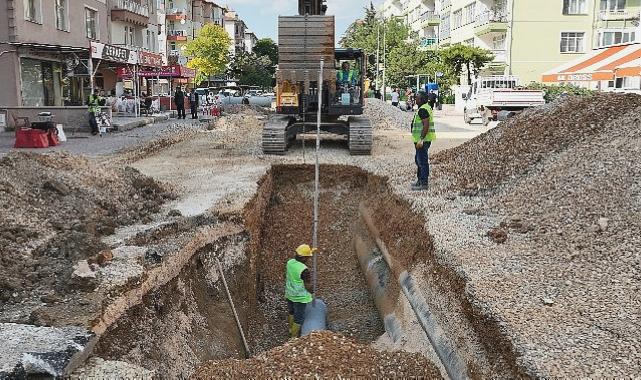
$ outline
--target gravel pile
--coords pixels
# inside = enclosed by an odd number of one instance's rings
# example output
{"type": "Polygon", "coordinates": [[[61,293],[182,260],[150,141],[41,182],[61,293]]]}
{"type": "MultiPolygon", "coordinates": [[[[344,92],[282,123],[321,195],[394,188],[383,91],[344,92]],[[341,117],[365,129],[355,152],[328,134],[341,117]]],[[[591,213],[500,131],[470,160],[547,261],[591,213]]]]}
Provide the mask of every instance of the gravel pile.
{"type": "Polygon", "coordinates": [[[242,105],[235,104],[231,105],[224,105],[224,114],[235,114],[254,115],[254,116],[267,114],[271,113],[269,109],[256,105],[242,105]]]}
{"type": "Polygon", "coordinates": [[[0,303],[24,302],[25,298],[58,292],[64,293],[73,289],[71,275],[78,260],[87,259],[105,248],[98,238],[113,233],[116,227],[148,219],[167,200],[173,197],[171,193],[152,179],[145,176],[133,168],[119,168],[104,166],[80,157],[65,153],[42,154],[22,153],[12,153],[0,160],[0,261],[0,303]]]}
{"type": "Polygon", "coordinates": [[[364,116],[369,118],[375,130],[404,129],[409,131],[409,127],[414,114],[413,112],[404,111],[381,100],[373,98],[367,98],[364,109],[364,116]]]}
{"type": "Polygon", "coordinates": [[[473,194],[478,191],[490,190],[504,182],[528,173],[533,166],[567,149],[571,146],[586,141],[590,141],[600,144],[607,140],[610,132],[610,124],[623,115],[641,107],[641,96],[630,94],[596,94],[589,97],[571,97],[546,106],[530,109],[503,123],[490,131],[471,140],[460,146],[435,155],[432,162],[439,164],[436,173],[444,173],[457,189],[473,194]]]}
{"type": "Polygon", "coordinates": [[[205,379],[220,378],[235,379],[258,378],[294,378],[298,379],[339,378],[408,378],[441,379],[439,372],[433,364],[423,356],[416,353],[377,351],[368,345],[363,345],[341,335],[326,331],[313,333],[308,336],[293,340],[251,359],[245,360],[233,359],[207,362],[193,375],[191,379],[205,379]]]}

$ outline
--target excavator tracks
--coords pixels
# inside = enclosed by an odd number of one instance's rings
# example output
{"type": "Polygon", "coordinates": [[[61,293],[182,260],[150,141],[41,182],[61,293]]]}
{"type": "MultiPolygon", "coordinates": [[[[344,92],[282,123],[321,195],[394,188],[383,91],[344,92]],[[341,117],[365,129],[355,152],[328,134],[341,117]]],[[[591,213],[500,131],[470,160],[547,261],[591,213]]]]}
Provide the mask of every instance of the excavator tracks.
{"type": "Polygon", "coordinates": [[[361,116],[351,116],[348,118],[349,128],[349,135],[348,140],[350,155],[370,155],[371,153],[373,137],[372,136],[372,127],[368,118],[361,116]]]}
{"type": "Polygon", "coordinates": [[[291,121],[291,117],[287,115],[274,115],[268,119],[263,128],[262,143],[263,153],[265,154],[284,155],[287,149],[287,128],[291,121]]]}

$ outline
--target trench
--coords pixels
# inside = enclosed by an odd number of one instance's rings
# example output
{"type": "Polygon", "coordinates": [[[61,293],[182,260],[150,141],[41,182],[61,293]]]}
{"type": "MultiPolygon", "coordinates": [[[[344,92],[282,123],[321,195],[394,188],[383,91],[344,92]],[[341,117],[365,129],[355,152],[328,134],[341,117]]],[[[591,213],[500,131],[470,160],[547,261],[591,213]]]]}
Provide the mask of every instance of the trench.
{"type": "MultiPolygon", "coordinates": [[[[246,356],[214,259],[220,258],[225,269],[225,275],[253,356],[288,341],[287,311],[283,296],[285,264],[299,244],[310,243],[312,232],[313,167],[308,165],[276,165],[260,180],[258,190],[241,215],[227,216],[225,222],[242,224],[243,232],[226,236],[198,250],[171,281],[145,295],[140,303],[132,307],[102,333],[93,355],[104,359],[124,361],[154,370],[163,377],[177,378],[188,377],[204,361],[230,358],[241,359],[246,356]]],[[[513,349],[494,321],[488,319],[465,297],[465,283],[459,275],[436,260],[429,234],[425,233],[422,219],[413,213],[409,205],[391,193],[385,178],[371,175],[355,167],[324,164],[321,169],[318,270],[318,294],[328,305],[328,329],[367,343],[377,340],[390,327],[383,321],[381,308],[392,312],[399,307],[399,298],[403,297],[400,287],[392,280],[386,288],[387,305],[383,306],[373,295],[356,253],[358,247],[371,251],[378,249],[363,220],[362,211],[367,210],[378,229],[377,237],[386,242],[389,253],[402,267],[410,268],[417,263],[424,263],[431,278],[421,280],[430,296],[427,300],[433,310],[435,320],[441,319],[447,340],[466,364],[467,378],[503,377],[527,377],[517,364],[513,349]],[[463,333],[450,325],[463,325],[467,330],[463,333]]],[[[137,238],[136,244],[150,244],[154,234],[137,238]]]]}

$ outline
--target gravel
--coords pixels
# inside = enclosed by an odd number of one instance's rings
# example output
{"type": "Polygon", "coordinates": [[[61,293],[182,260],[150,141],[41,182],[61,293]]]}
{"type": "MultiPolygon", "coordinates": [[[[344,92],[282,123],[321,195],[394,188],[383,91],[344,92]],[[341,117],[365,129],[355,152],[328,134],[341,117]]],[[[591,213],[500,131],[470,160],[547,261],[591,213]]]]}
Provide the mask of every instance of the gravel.
{"type": "Polygon", "coordinates": [[[361,344],[351,339],[335,333],[326,331],[322,332],[314,332],[307,336],[293,340],[253,358],[246,360],[233,359],[207,362],[190,378],[195,379],[230,378],[238,379],[245,378],[294,378],[298,379],[339,378],[396,378],[441,379],[438,369],[421,354],[401,352],[378,351],[368,345],[361,344]]]}

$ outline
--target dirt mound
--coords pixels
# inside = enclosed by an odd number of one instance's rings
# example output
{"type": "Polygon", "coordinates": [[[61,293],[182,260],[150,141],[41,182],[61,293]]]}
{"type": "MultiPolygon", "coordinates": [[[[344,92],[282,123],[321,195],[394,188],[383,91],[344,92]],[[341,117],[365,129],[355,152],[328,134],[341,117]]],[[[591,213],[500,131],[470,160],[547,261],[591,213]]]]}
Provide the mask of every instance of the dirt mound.
{"type": "Polygon", "coordinates": [[[233,105],[228,105],[224,106],[224,110],[223,110],[225,114],[236,114],[253,115],[255,116],[260,115],[269,114],[269,109],[260,106],[254,105],[241,105],[235,104],[233,105]]]}
{"type": "Polygon", "coordinates": [[[293,340],[251,359],[245,360],[234,359],[208,362],[201,367],[191,379],[231,378],[235,379],[256,378],[357,378],[417,378],[438,379],[442,378],[436,368],[428,359],[417,353],[395,352],[380,352],[367,345],[360,344],[339,334],[325,331],[314,332],[308,336],[293,340]]]}
{"type": "Polygon", "coordinates": [[[99,240],[100,236],[111,234],[116,227],[147,219],[153,213],[159,211],[160,205],[172,195],[158,183],[132,168],[119,168],[102,166],[86,159],[66,153],[43,154],[13,153],[0,160],[0,239],[0,304],[25,301],[25,297],[38,297],[53,290],[64,293],[69,290],[74,265],[80,260],[89,258],[105,248],[99,240]]]}
{"type": "Polygon", "coordinates": [[[492,130],[458,147],[436,154],[433,161],[439,164],[436,173],[445,173],[457,189],[465,189],[471,192],[491,190],[503,182],[525,174],[535,165],[575,144],[590,140],[599,143],[608,138],[610,124],[622,116],[641,107],[641,96],[630,94],[597,94],[587,97],[569,97],[548,105],[528,110],[496,127],[492,130]]]}
{"type": "Polygon", "coordinates": [[[365,104],[364,111],[364,115],[369,118],[374,129],[384,130],[387,129],[405,129],[409,131],[409,127],[413,116],[413,112],[404,111],[399,108],[375,98],[367,98],[365,104]]]}

